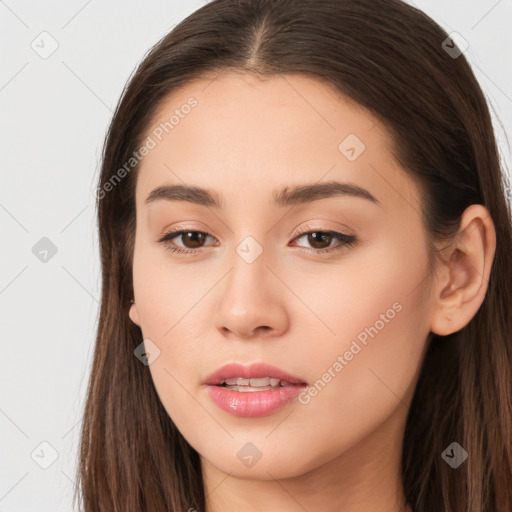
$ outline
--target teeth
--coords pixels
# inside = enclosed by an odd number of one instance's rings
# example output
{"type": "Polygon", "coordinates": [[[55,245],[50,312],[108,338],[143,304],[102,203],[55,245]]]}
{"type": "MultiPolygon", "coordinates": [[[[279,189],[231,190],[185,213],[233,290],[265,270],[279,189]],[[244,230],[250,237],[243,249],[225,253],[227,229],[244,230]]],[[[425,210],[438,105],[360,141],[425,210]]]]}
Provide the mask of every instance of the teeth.
{"type": "Polygon", "coordinates": [[[294,385],[290,382],[286,381],[281,381],[280,379],[267,377],[261,378],[257,378],[247,379],[234,377],[225,379],[219,384],[227,389],[243,392],[261,391],[276,388],[276,387],[289,386],[294,385]]]}
{"type": "Polygon", "coordinates": [[[270,384],[270,378],[268,377],[264,378],[256,378],[250,379],[250,384],[252,387],[256,387],[269,386],[270,384]]]}
{"type": "Polygon", "coordinates": [[[244,392],[251,392],[267,390],[273,389],[273,387],[269,385],[270,386],[260,387],[262,386],[257,387],[245,386],[240,386],[236,389],[234,389],[235,391],[244,392]]]}

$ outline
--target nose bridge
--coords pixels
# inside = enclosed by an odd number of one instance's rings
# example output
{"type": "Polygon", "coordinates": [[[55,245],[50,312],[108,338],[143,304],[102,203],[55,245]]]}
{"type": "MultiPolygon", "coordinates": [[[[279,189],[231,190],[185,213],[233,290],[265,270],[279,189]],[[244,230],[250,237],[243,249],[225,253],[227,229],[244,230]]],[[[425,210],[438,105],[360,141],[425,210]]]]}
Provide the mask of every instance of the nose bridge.
{"type": "Polygon", "coordinates": [[[241,305],[260,301],[262,295],[266,295],[270,293],[268,279],[267,254],[263,246],[253,236],[246,236],[236,247],[231,262],[232,269],[227,280],[227,288],[225,291],[225,299],[230,299],[235,307],[235,302],[241,305]]]}
{"type": "Polygon", "coordinates": [[[219,298],[217,314],[217,328],[230,331],[239,336],[247,336],[259,327],[264,327],[273,331],[274,335],[284,329],[287,323],[287,314],[282,301],[283,294],[278,290],[279,282],[267,268],[268,256],[263,245],[251,236],[247,236],[237,245],[230,261],[231,269],[227,276],[219,298]]]}

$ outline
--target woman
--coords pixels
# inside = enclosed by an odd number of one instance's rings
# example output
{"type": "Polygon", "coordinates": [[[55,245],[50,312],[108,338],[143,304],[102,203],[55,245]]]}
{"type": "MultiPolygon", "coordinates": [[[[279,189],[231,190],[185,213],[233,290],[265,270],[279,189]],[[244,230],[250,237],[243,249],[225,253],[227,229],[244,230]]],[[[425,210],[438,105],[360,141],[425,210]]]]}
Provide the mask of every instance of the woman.
{"type": "Polygon", "coordinates": [[[105,144],[97,197],[103,284],[99,328],[82,430],[79,476],[84,511],[141,511],[319,510],[446,511],[508,511],[512,509],[512,386],[512,260],[511,222],[488,107],[467,61],[447,34],[422,12],[397,0],[342,0],[330,2],[275,0],[215,0],[187,17],[151,50],[129,82],[117,107],[105,144]]]}

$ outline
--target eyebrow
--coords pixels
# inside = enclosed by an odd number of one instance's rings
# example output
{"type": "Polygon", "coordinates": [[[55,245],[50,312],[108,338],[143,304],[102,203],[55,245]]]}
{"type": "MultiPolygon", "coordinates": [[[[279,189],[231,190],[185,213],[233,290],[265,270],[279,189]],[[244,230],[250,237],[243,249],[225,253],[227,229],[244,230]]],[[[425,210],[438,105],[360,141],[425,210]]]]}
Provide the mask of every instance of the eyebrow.
{"type": "MultiPolygon", "coordinates": [[[[305,184],[292,187],[285,187],[273,193],[272,207],[282,207],[307,203],[322,199],[340,196],[350,196],[365,199],[376,204],[381,204],[369,191],[355,184],[331,181],[322,183],[305,184]]],[[[159,200],[176,201],[184,201],[203,206],[217,208],[222,208],[222,197],[212,190],[190,185],[173,184],[160,186],[151,191],[144,203],[148,204],[159,200]]]]}

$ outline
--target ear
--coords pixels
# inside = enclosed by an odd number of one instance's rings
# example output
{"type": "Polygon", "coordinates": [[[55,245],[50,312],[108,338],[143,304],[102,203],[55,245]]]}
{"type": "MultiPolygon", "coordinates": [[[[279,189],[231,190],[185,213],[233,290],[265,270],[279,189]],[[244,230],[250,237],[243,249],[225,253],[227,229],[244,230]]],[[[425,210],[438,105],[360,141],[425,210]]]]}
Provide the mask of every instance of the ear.
{"type": "Polygon", "coordinates": [[[483,205],[473,204],[466,209],[462,215],[459,230],[452,243],[442,250],[443,255],[436,271],[437,275],[433,308],[430,328],[433,333],[444,336],[454,333],[467,325],[477,312],[484,300],[487,288],[496,246],[496,237],[495,228],[489,212],[483,205]]]}
{"type": "Polygon", "coordinates": [[[140,327],[140,319],[138,311],[136,304],[132,300],[132,303],[129,310],[129,317],[132,321],[134,323],[140,327]]]}

